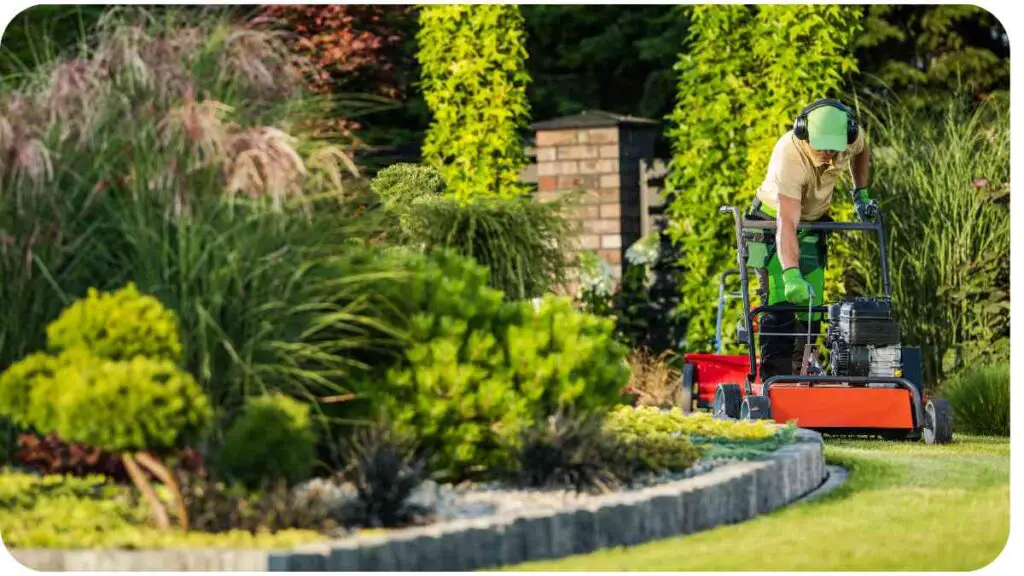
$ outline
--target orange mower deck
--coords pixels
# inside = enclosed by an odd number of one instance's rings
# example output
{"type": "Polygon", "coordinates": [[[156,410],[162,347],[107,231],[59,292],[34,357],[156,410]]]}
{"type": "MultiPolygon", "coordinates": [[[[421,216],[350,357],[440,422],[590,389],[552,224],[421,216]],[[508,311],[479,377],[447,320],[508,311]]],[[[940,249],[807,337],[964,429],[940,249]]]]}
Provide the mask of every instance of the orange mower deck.
{"type": "Polygon", "coordinates": [[[881,430],[911,430],[915,428],[913,417],[913,405],[910,393],[906,389],[855,387],[836,385],[818,385],[780,384],[770,387],[771,415],[776,422],[785,423],[794,420],[799,427],[821,430],[834,429],[881,430]]]}

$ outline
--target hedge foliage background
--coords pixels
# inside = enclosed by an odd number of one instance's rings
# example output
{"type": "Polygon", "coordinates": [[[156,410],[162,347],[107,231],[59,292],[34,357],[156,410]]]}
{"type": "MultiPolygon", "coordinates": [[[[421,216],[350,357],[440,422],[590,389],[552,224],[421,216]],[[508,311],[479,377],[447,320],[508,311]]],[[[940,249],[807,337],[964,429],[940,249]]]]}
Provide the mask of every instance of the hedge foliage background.
{"type": "MultiPolygon", "coordinates": [[[[689,319],[687,349],[700,350],[715,337],[715,304],[720,273],[736,265],[733,220],[717,213],[721,204],[747,208],[764,174],[774,144],[803,106],[817,98],[838,96],[845,75],[857,71],[851,45],[860,27],[860,8],[833,6],[694,6],[690,51],[681,55],[676,68],[679,77],[677,105],[670,117],[669,135],[673,151],[666,188],[675,197],[670,201],[671,235],[681,245],[685,270],[682,308],[689,319]]],[[[843,267],[843,249],[833,250],[826,289],[831,299],[844,293],[838,273],[843,267]]],[[[726,317],[735,318],[739,304],[735,299],[726,317]]],[[[841,204],[843,190],[837,190],[841,204]]]]}
{"type": "Polygon", "coordinates": [[[440,171],[456,198],[463,199],[484,195],[506,197],[520,195],[525,190],[517,178],[527,162],[519,132],[530,117],[526,89],[529,79],[525,66],[526,57],[524,21],[517,5],[432,5],[421,8],[418,57],[422,70],[422,91],[433,117],[422,148],[423,161],[440,171]]]}

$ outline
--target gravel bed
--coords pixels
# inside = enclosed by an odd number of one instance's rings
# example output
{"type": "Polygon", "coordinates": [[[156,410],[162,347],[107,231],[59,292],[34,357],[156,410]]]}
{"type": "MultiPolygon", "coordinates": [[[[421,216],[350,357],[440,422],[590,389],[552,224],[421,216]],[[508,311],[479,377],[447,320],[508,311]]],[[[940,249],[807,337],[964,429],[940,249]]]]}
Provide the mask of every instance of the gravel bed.
{"type": "MultiPolygon", "coordinates": [[[[558,509],[575,506],[595,498],[600,494],[578,493],[574,489],[554,488],[520,489],[496,482],[484,483],[440,484],[429,480],[422,483],[414,492],[408,502],[427,511],[422,523],[427,524],[492,516],[515,516],[526,510],[545,509],[558,509]]],[[[326,479],[314,479],[296,487],[297,496],[315,499],[344,516],[346,508],[356,501],[356,490],[351,484],[338,484],[326,479]]],[[[685,471],[640,477],[633,485],[622,488],[618,492],[637,491],[651,486],[680,480],[704,474],[731,461],[731,459],[701,460],[685,471]]]]}

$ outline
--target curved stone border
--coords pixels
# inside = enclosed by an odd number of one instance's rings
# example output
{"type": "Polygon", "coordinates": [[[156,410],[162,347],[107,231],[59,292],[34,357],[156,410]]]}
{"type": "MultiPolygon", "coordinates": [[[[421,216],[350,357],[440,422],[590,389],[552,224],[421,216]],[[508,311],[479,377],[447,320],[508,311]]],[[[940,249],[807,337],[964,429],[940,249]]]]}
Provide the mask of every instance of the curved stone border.
{"type": "Polygon", "coordinates": [[[134,570],[213,571],[351,571],[374,570],[399,571],[445,571],[474,570],[581,554],[608,547],[625,546],[701,531],[721,525],[740,522],[799,500],[820,488],[828,476],[821,437],[815,432],[799,430],[798,442],[781,448],[763,460],[741,461],[723,465],[705,474],[632,492],[602,495],[582,506],[540,510],[513,518],[488,517],[392,531],[380,536],[359,536],[285,550],[162,550],[158,551],[84,550],[9,550],[20,563],[35,570],[54,571],[134,570]]]}

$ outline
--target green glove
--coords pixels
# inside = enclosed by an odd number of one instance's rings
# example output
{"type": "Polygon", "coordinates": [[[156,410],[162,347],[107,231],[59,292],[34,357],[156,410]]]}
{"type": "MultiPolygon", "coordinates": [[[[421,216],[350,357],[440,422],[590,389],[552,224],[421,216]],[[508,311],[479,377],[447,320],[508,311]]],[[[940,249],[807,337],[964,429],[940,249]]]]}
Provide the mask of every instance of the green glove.
{"type": "Polygon", "coordinates": [[[791,267],[783,271],[784,291],[787,300],[792,303],[798,305],[804,305],[809,303],[810,295],[809,291],[810,285],[802,276],[798,267],[791,267]]]}
{"type": "Polygon", "coordinates": [[[855,189],[852,194],[856,213],[861,222],[865,222],[871,219],[877,215],[877,203],[869,197],[868,191],[867,187],[855,189]]]}

